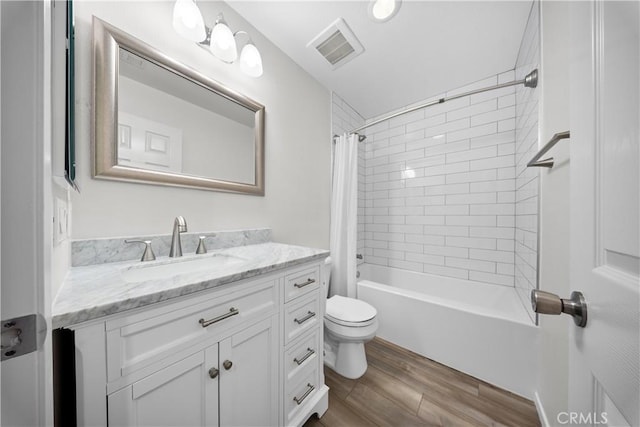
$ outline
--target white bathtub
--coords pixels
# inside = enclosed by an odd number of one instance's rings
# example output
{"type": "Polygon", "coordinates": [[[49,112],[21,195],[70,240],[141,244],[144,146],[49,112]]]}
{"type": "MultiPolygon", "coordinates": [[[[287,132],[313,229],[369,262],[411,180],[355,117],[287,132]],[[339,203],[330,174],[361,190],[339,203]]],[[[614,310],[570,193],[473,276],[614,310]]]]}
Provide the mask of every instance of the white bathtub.
{"type": "Polygon", "coordinates": [[[377,336],[453,368],[520,395],[533,400],[536,380],[537,327],[533,323],[518,298],[515,288],[456,279],[363,263],[358,269],[361,274],[357,287],[358,297],[374,306],[378,310],[379,328],[377,336]]]}

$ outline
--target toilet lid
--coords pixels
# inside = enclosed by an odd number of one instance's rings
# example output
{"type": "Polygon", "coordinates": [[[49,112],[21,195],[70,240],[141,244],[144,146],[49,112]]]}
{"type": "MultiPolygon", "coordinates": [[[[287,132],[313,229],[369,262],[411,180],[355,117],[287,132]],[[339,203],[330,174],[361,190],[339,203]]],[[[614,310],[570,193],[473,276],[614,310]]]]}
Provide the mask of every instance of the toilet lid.
{"type": "Polygon", "coordinates": [[[365,322],[374,318],[377,313],[376,309],[366,302],[351,298],[335,295],[327,300],[326,307],[326,315],[340,321],[352,322],[354,323],[361,322],[365,322]]]}

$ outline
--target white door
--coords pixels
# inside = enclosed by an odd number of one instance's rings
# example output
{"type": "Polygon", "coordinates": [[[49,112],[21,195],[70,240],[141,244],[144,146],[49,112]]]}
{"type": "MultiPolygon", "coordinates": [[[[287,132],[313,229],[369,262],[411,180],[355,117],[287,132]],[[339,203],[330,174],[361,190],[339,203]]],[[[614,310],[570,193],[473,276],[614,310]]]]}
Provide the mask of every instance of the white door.
{"type": "Polygon", "coordinates": [[[569,413],[559,415],[558,421],[564,424],[608,425],[615,426],[640,426],[639,326],[640,306],[639,170],[640,166],[639,131],[640,110],[639,35],[640,10],[638,2],[597,1],[593,2],[572,2],[571,7],[571,208],[571,289],[583,292],[588,305],[588,322],[585,328],[571,327],[570,340],[570,356],[569,413]]]}
{"type": "MultiPolygon", "coordinates": [[[[50,320],[49,269],[52,227],[50,146],[51,142],[50,80],[51,6],[48,1],[0,2],[1,104],[1,226],[1,325],[4,345],[3,358],[10,357],[1,362],[1,425],[6,426],[37,426],[52,425],[52,402],[51,333],[40,334],[35,351],[19,356],[7,344],[12,333],[18,333],[6,320],[38,313],[36,329],[44,332],[50,320]]],[[[21,340],[29,341],[28,331],[22,329],[21,340]]]]}

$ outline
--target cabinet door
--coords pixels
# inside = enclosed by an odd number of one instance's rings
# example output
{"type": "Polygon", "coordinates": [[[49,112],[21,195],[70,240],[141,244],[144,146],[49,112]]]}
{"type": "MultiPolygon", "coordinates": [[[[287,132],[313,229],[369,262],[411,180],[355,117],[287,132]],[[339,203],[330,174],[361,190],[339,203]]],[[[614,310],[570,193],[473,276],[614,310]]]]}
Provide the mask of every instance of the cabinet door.
{"type": "Polygon", "coordinates": [[[277,316],[272,316],[220,342],[220,423],[224,426],[274,426],[278,424],[278,410],[279,406],[278,389],[278,357],[277,316]]]}
{"type": "Polygon", "coordinates": [[[218,426],[218,377],[212,378],[208,370],[218,367],[218,344],[187,357],[131,385],[108,396],[108,412],[109,426],[179,426],[183,427],[202,426],[218,426]]]}

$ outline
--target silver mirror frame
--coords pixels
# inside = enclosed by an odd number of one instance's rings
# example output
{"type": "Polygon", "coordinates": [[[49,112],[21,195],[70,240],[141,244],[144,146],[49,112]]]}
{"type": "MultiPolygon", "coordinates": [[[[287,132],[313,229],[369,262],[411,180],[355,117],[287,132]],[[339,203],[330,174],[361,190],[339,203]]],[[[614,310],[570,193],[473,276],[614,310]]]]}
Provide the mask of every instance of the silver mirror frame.
{"type": "Polygon", "coordinates": [[[264,196],[264,125],[265,107],[249,98],[222,85],[187,66],[176,61],[147,44],[94,16],[93,21],[93,96],[92,135],[93,163],[92,174],[93,178],[121,181],[239,193],[264,196]],[[118,90],[119,52],[121,47],[195,83],[248,109],[255,113],[255,184],[242,183],[124,166],[117,165],[118,100],[118,90]]]}

